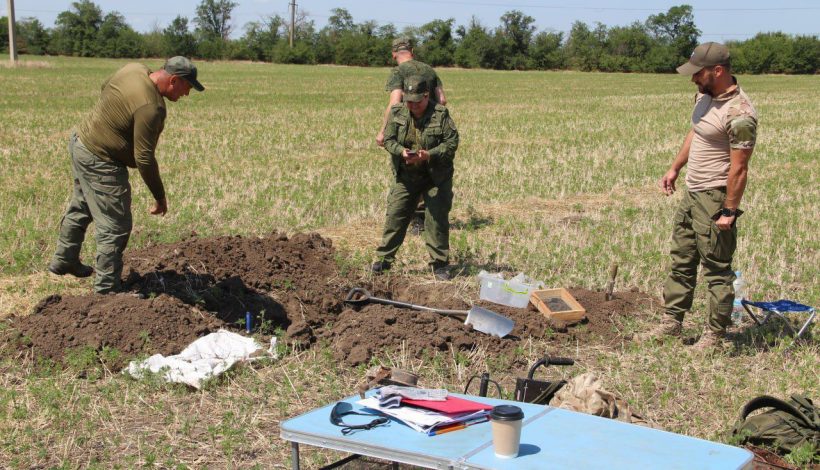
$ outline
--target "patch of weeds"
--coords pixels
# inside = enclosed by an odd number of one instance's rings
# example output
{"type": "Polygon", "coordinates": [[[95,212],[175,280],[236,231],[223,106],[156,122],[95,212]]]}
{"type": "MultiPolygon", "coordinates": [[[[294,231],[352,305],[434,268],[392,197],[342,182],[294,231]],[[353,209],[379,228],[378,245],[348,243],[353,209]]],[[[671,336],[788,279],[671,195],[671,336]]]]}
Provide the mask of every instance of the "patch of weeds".
{"type": "Polygon", "coordinates": [[[100,367],[100,359],[96,350],[88,345],[83,347],[69,350],[66,352],[64,361],[68,368],[82,377],[87,378],[91,380],[95,380],[100,378],[102,374],[100,367]]]}
{"type": "Polygon", "coordinates": [[[794,449],[790,453],[785,456],[785,460],[800,468],[809,468],[809,465],[819,458],[820,449],[819,449],[810,443],[806,443],[794,449]]]}

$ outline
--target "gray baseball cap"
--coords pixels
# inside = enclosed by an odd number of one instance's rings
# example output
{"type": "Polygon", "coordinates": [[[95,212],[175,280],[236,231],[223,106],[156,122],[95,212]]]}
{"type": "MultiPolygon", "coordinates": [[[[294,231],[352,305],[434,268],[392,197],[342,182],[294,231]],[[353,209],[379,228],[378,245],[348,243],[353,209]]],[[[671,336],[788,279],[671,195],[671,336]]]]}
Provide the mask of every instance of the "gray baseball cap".
{"type": "Polygon", "coordinates": [[[176,57],[169,58],[162,67],[167,73],[181,77],[190,83],[192,87],[199,91],[204,91],[204,87],[197,79],[197,69],[190,60],[182,56],[174,56],[176,57]]]}
{"type": "Polygon", "coordinates": [[[708,42],[697,46],[690,57],[689,61],[680,66],[676,69],[678,73],[685,75],[692,75],[697,73],[702,69],[706,67],[711,67],[717,65],[725,65],[730,63],[730,56],[728,48],[722,44],[714,42],[708,42]]]}

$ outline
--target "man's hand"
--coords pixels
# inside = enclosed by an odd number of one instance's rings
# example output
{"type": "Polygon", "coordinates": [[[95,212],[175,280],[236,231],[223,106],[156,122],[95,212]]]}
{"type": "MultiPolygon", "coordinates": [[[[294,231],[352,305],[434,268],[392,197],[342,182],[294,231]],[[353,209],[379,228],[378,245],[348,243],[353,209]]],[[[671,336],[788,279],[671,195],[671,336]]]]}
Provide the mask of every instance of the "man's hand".
{"type": "Polygon", "coordinates": [[[419,150],[415,153],[411,153],[412,151],[404,148],[402,155],[407,165],[413,165],[421,163],[429,160],[430,156],[428,151],[423,149],[419,150]]]}
{"type": "Polygon", "coordinates": [[[723,231],[730,230],[732,226],[736,219],[736,216],[720,216],[715,223],[719,230],[723,231]]]}
{"type": "Polygon", "coordinates": [[[167,200],[168,199],[164,198],[160,200],[156,200],[154,204],[149,211],[151,215],[159,215],[164,216],[167,212],[167,200]]]}
{"type": "Polygon", "coordinates": [[[675,183],[679,173],[676,169],[670,169],[661,179],[658,184],[661,190],[668,196],[673,194],[676,190],[675,183]]]}
{"type": "Polygon", "coordinates": [[[384,146],[384,142],[385,136],[384,137],[384,132],[383,130],[378,133],[376,138],[376,142],[379,147],[383,147],[384,146]]]}

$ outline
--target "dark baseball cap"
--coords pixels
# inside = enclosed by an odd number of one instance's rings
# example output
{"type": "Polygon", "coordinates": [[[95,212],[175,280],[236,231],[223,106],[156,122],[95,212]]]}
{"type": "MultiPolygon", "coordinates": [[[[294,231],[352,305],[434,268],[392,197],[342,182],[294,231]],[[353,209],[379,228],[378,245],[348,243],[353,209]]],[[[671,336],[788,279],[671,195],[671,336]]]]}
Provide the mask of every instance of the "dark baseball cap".
{"type": "Polygon", "coordinates": [[[392,51],[397,52],[402,50],[406,50],[408,51],[412,50],[412,41],[409,37],[403,36],[397,38],[393,40],[392,45],[392,51]]]}
{"type": "Polygon", "coordinates": [[[730,63],[730,56],[728,48],[722,44],[714,42],[708,42],[697,46],[690,57],[689,61],[677,68],[677,72],[684,75],[692,75],[699,72],[702,68],[718,65],[726,65],[730,63]]]}
{"type": "Polygon", "coordinates": [[[429,92],[427,83],[421,76],[411,76],[403,82],[404,101],[417,102],[422,100],[429,92]]]}
{"type": "Polygon", "coordinates": [[[169,58],[162,67],[167,73],[181,77],[190,83],[192,87],[199,91],[204,91],[204,87],[197,79],[197,69],[190,60],[182,56],[174,56],[176,57],[169,58]]]}

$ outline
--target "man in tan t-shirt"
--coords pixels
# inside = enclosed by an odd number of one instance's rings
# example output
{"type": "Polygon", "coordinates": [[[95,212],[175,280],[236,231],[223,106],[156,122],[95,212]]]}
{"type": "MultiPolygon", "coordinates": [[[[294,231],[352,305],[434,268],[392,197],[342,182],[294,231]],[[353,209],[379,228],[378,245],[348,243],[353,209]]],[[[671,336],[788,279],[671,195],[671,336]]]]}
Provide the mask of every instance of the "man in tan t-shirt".
{"type": "Polygon", "coordinates": [[[688,188],[675,215],[671,254],[671,271],[664,288],[665,315],[659,326],[639,338],[645,339],[668,335],[680,336],[683,317],[692,305],[699,263],[703,266],[704,279],[709,289],[708,326],[694,347],[701,350],[722,344],[722,339],[729,324],[734,296],[733,282],[736,278],[731,265],[737,242],[736,220],[742,213],[739,208],[747,180],[748,166],[756,140],[757,128],[757,114],[748,96],[741,90],[731,72],[729,51],[724,45],[711,42],[697,46],[688,62],[677,69],[679,73],[690,76],[698,88],[691,120],[692,126],[670,168],[658,184],[668,196],[675,192],[675,183],[682,168],[687,165],[686,183],[688,188]]]}
{"type": "Polygon", "coordinates": [[[142,64],[134,63],[124,66],[102,84],[100,100],[70,139],[69,146],[74,179],[72,197],[61,223],[56,253],[48,267],[50,272],[59,275],[71,274],[77,277],[89,277],[94,271],[92,267],[82,264],[79,257],[86,230],[91,221],[95,222],[97,246],[95,292],[106,293],[120,290],[123,254],[132,230],[131,193],[127,167],[137,168],[155,200],[149,212],[155,215],[164,215],[167,211],[167,200],[155,155],[157,143],[164,126],[166,111],[164,97],[174,102],[188,94],[192,87],[201,92],[205,88],[197,81],[197,69],[188,59],[178,56],[167,60],[162,69],[152,72],[142,64]]]}

